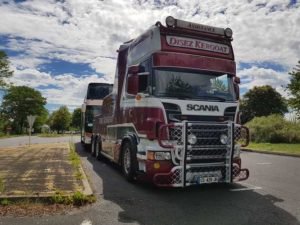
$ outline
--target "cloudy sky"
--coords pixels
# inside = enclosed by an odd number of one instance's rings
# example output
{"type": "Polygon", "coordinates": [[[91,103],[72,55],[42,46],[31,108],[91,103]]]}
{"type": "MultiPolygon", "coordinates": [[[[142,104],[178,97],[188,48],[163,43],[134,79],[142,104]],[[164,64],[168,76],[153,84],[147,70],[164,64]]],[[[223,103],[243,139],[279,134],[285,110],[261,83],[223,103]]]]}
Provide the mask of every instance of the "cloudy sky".
{"type": "Polygon", "coordinates": [[[300,2],[296,0],[171,0],[56,0],[30,0],[26,1],[0,0],[0,49],[6,51],[11,61],[11,65],[15,72],[14,77],[10,80],[17,85],[26,85],[40,90],[48,103],[47,108],[51,111],[63,104],[67,105],[71,110],[81,105],[89,82],[113,82],[116,59],[116,50],[121,43],[134,38],[157,21],[164,21],[166,16],[171,15],[176,18],[214,26],[232,28],[234,36],[233,45],[238,67],[238,74],[242,79],[242,93],[254,86],[269,84],[284,94],[284,87],[288,82],[289,78],[288,73],[297,63],[300,58],[300,2]]]}

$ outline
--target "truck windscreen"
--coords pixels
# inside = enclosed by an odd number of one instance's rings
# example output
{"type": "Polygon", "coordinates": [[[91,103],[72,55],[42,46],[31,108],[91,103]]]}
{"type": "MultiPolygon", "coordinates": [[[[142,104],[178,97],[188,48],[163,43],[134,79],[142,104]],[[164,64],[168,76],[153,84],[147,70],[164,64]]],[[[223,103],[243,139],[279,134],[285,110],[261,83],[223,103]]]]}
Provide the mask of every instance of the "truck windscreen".
{"type": "Polygon", "coordinates": [[[102,99],[110,93],[110,86],[101,84],[94,83],[96,84],[91,84],[88,86],[87,95],[87,99],[102,99]]]}
{"type": "Polygon", "coordinates": [[[199,72],[192,71],[188,70],[184,70],[180,71],[176,70],[154,69],[154,83],[153,92],[154,96],[175,98],[184,99],[193,99],[209,101],[236,101],[236,98],[233,85],[233,80],[231,75],[223,74],[215,74],[199,72]]]}

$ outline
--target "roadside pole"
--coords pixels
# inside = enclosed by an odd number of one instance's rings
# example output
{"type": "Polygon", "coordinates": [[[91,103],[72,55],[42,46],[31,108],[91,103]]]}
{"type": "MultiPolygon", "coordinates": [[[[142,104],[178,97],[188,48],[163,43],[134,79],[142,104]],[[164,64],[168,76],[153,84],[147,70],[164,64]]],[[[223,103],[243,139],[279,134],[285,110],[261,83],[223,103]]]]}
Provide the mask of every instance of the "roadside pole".
{"type": "Polygon", "coordinates": [[[30,115],[26,117],[28,118],[27,119],[29,126],[29,148],[31,144],[31,133],[34,122],[36,118],[36,116],[30,115]]]}

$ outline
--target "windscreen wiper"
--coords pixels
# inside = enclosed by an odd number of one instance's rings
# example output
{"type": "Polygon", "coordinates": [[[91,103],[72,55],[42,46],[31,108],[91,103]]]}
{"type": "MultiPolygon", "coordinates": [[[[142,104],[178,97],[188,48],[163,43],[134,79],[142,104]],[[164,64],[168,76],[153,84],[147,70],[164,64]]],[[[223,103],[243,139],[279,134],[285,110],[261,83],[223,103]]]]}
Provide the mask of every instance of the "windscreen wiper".
{"type": "Polygon", "coordinates": [[[227,99],[217,96],[206,95],[202,95],[200,96],[196,96],[199,98],[204,98],[209,99],[207,98],[215,99],[219,100],[223,102],[227,100],[227,99]]]}

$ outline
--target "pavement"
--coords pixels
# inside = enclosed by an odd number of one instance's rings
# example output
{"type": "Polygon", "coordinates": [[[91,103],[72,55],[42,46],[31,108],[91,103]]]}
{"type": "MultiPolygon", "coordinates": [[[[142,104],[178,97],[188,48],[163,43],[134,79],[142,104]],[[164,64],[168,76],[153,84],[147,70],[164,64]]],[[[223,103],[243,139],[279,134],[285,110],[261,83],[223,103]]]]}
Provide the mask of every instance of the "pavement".
{"type": "Polygon", "coordinates": [[[85,190],[81,180],[76,179],[75,171],[69,159],[70,150],[69,143],[55,143],[49,144],[36,144],[29,146],[8,147],[0,149],[0,178],[3,186],[0,191],[0,197],[47,196],[52,196],[57,190],[61,191],[65,194],[85,190]]]}
{"type": "Polygon", "coordinates": [[[248,167],[250,171],[250,178],[244,182],[228,185],[210,185],[180,189],[161,189],[147,184],[139,183],[132,184],[125,181],[118,167],[107,161],[98,161],[83,150],[79,142],[77,145],[83,166],[88,176],[98,200],[92,205],[71,211],[66,215],[62,215],[34,217],[6,217],[0,218],[0,224],[7,225],[21,224],[26,225],[33,225],[37,224],[50,225],[65,224],[63,225],[134,224],[148,225],[153,224],[163,225],[168,224],[176,225],[193,224],[247,224],[251,225],[256,224],[293,225],[300,224],[300,178],[299,174],[300,168],[300,158],[264,154],[248,152],[243,152],[242,156],[244,167],[248,167]]]}

